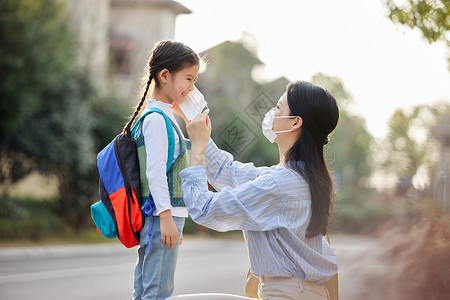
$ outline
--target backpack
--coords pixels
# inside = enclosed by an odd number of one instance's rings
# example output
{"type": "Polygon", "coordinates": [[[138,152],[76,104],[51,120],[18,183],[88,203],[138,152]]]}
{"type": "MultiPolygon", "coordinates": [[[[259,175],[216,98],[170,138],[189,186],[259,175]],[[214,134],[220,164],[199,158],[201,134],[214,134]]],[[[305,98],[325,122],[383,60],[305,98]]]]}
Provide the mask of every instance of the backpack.
{"type": "Polygon", "coordinates": [[[118,135],[101,151],[97,154],[97,166],[100,178],[99,187],[100,200],[91,206],[91,215],[98,231],[105,237],[109,239],[113,239],[117,237],[123,245],[129,248],[139,245],[140,237],[139,233],[144,224],[145,216],[141,207],[140,171],[137,151],[136,138],[137,129],[148,114],[155,112],[162,114],[165,120],[169,141],[169,154],[174,146],[174,135],[170,119],[160,110],[152,107],[149,111],[142,115],[130,131],[130,127],[133,119],[127,124],[126,130],[127,134],[122,133],[118,135]]]}

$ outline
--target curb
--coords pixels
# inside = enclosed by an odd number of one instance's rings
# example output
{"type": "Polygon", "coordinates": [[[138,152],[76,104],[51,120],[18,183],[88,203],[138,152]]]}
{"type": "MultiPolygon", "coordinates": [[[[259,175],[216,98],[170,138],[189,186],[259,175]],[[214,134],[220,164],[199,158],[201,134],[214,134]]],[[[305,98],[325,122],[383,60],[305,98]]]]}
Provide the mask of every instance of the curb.
{"type": "Polygon", "coordinates": [[[100,244],[78,245],[56,245],[25,247],[18,247],[4,248],[0,249],[0,261],[9,261],[27,259],[31,259],[49,257],[66,257],[94,255],[123,254],[128,254],[135,253],[135,249],[128,249],[119,243],[115,244],[100,244]]]}

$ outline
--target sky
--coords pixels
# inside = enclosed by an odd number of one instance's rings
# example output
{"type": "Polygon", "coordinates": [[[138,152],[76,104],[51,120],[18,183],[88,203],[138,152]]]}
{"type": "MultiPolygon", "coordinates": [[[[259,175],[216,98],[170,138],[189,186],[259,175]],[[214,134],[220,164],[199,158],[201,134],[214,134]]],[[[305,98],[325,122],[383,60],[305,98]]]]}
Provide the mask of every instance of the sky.
{"type": "Polygon", "coordinates": [[[387,122],[396,109],[443,100],[450,102],[450,77],[446,57],[447,50],[443,42],[431,44],[424,40],[418,30],[394,24],[386,17],[387,13],[380,0],[279,0],[275,1],[231,0],[176,0],[192,11],[192,13],[178,16],[176,22],[175,39],[185,43],[197,52],[203,51],[227,40],[236,41],[240,40],[244,33],[250,37],[250,44],[257,48],[257,57],[266,65],[255,72],[254,78],[260,82],[269,81],[283,76],[290,80],[310,80],[313,74],[321,72],[327,75],[339,77],[354,100],[353,112],[366,120],[367,128],[375,138],[382,139],[387,134],[387,122]]]}

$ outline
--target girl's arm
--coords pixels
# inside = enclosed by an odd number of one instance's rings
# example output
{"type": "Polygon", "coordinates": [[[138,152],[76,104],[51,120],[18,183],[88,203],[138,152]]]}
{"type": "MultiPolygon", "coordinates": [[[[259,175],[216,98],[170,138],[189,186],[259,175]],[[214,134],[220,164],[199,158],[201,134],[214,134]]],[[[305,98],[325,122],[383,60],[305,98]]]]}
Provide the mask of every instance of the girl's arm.
{"type": "Polygon", "coordinates": [[[178,239],[178,231],[172,217],[169,191],[166,172],[166,163],[168,159],[168,139],[164,117],[157,113],[152,113],[145,118],[142,125],[146,154],[146,176],[151,194],[155,203],[157,215],[160,215],[161,235],[162,243],[169,247],[174,247],[178,239]]]}
{"type": "Polygon", "coordinates": [[[255,179],[263,172],[270,169],[269,167],[255,167],[253,163],[242,163],[238,161],[234,161],[233,156],[229,153],[223,150],[220,150],[215,144],[211,138],[207,145],[205,153],[205,162],[207,178],[211,185],[218,191],[220,191],[226,187],[234,188],[242,184],[255,179]]]}

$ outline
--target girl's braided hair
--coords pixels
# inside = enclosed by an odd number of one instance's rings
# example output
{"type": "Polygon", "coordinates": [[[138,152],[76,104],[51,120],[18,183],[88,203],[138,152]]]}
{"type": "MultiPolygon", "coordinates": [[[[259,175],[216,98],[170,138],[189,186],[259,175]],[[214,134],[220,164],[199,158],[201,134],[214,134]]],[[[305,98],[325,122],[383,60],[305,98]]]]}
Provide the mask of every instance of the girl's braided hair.
{"type": "Polygon", "coordinates": [[[159,72],[165,69],[172,73],[175,73],[185,67],[199,64],[200,60],[198,55],[189,47],[180,42],[166,40],[156,43],[149,58],[148,69],[149,73],[143,96],[140,101],[130,119],[123,129],[123,134],[129,138],[131,138],[131,127],[137,116],[138,116],[147,96],[148,91],[153,79],[155,82],[155,88],[161,87],[157,76],[159,72]]]}

